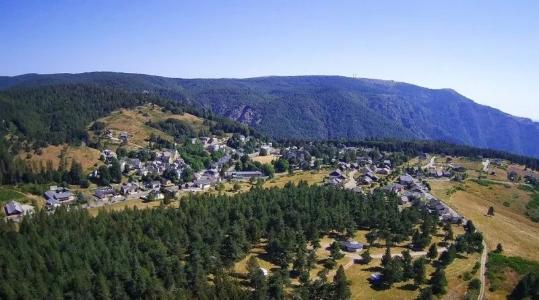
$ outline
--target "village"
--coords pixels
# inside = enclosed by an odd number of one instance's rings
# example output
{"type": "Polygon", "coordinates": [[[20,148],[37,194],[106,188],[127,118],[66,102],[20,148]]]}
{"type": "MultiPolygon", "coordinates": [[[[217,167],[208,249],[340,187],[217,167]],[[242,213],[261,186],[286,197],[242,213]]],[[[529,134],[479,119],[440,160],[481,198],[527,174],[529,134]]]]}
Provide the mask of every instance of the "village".
{"type": "MultiPolygon", "coordinates": [[[[201,147],[208,157],[216,156],[206,167],[196,171],[182,157],[177,148],[145,149],[138,149],[129,155],[118,150],[106,149],[101,151],[100,158],[104,167],[95,169],[87,176],[91,181],[100,184],[84,189],[71,189],[66,186],[51,186],[43,195],[46,209],[52,211],[61,206],[77,205],[83,208],[94,208],[110,206],[116,203],[133,200],[152,201],[175,201],[181,193],[197,193],[217,189],[219,185],[225,182],[255,182],[276,176],[273,165],[277,166],[277,160],[286,161],[291,171],[336,168],[328,174],[323,184],[352,190],[359,193],[367,193],[379,188],[398,195],[403,206],[416,205],[423,205],[439,215],[441,220],[453,222],[462,222],[462,217],[442,202],[429,193],[429,189],[424,183],[426,178],[439,178],[448,180],[461,172],[463,167],[450,165],[443,170],[427,165],[422,168],[404,170],[389,159],[391,153],[367,155],[375,150],[371,148],[343,147],[334,156],[323,160],[312,155],[304,147],[292,146],[279,148],[270,143],[256,142],[257,148],[248,155],[242,146],[253,141],[251,137],[239,135],[234,137],[237,143],[230,143],[229,138],[207,137],[192,138],[189,143],[201,147]],[[115,165],[122,179],[115,183],[103,180],[101,172],[109,170],[115,165]],[[272,165],[269,172],[259,163],[252,164],[251,158],[268,157],[266,165],[272,165]],[[236,170],[243,160],[249,167],[245,170],[236,170]],[[343,155],[348,157],[347,162],[341,160],[343,155]],[[349,153],[353,153],[351,162],[349,153]]],[[[34,211],[35,207],[12,200],[5,204],[5,213],[8,219],[17,220],[34,211]]],[[[129,134],[125,132],[116,132],[106,128],[103,132],[104,138],[123,144],[129,143],[129,134]]]]}

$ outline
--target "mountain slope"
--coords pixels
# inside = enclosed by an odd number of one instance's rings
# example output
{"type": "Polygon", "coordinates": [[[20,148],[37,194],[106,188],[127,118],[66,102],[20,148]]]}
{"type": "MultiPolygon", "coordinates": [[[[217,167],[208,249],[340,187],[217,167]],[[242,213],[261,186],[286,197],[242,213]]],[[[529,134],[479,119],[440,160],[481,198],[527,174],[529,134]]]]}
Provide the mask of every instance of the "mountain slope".
{"type": "Polygon", "coordinates": [[[147,91],[152,94],[209,109],[220,115],[248,124],[271,136],[280,138],[319,139],[357,139],[369,137],[393,137],[405,139],[434,139],[502,150],[539,157],[539,124],[528,119],[515,117],[492,108],[477,104],[452,90],[446,89],[434,90],[400,82],[328,76],[266,77],[246,79],[178,79],[136,74],[97,72],[95,73],[40,75],[30,74],[13,77],[0,77],[0,89],[7,89],[18,86],[31,86],[80,83],[119,88],[138,92],[147,91]]]}

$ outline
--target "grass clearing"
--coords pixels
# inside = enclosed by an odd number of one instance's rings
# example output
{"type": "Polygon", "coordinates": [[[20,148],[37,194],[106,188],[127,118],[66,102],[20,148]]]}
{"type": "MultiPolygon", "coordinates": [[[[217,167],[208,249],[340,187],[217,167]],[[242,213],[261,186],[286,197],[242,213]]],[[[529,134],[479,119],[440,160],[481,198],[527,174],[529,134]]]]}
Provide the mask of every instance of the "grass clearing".
{"type": "Polygon", "coordinates": [[[539,262],[527,260],[519,257],[511,257],[498,253],[490,253],[487,265],[487,276],[489,284],[489,288],[487,294],[487,299],[506,299],[518,282],[521,277],[530,272],[534,273],[539,277],[539,262]]]}
{"type": "MultiPolygon", "coordinates": [[[[173,137],[153,127],[146,125],[147,122],[159,122],[170,118],[180,120],[185,122],[192,126],[195,130],[208,129],[202,118],[186,113],[180,115],[163,112],[160,107],[149,105],[140,106],[134,109],[123,109],[112,112],[109,116],[96,120],[105,123],[105,128],[112,130],[115,138],[119,132],[126,131],[129,135],[128,148],[139,148],[147,145],[147,141],[152,134],[163,138],[169,141],[173,141],[173,137]]],[[[111,140],[102,140],[110,144],[116,144],[111,140]]]]}
{"type": "Polygon", "coordinates": [[[525,214],[527,204],[530,198],[530,194],[514,185],[508,188],[503,185],[495,185],[483,186],[472,181],[466,181],[462,190],[448,194],[447,192],[461,183],[452,182],[431,181],[432,193],[441,199],[465,217],[472,220],[478,229],[483,233],[489,250],[494,250],[498,242],[502,244],[507,254],[514,256],[519,256],[530,259],[538,259],[539,247],[539,223],[532,222],[525,214]],[[492,217],[485,216],[490,205],[494,207],[496,214],[492,217]],[[510,203],[509,208],[504,202],[510,203]]]}
{"type": "Polygon", "coordinates": [[[0,203],[3,203],[12,200],[20,200],[26,197],[26,195],[18,191],[5,187],[0,187],[0,203]]]}
{"type": "MultiPolygon", "coordinates": [[[[88,209],[89,214],[93,216],[97,216],[100,211],[122,211],[127,208],[132,209],[136,207],[138,209],[143,209],[156,208],[160,206],[162,202],[160,201],[145,202],[141,199],[130,199],[132,200],[127,200],[99,207],[94,207],[88,209]]],[[[178,201],[174,201],[166,207],[178,207],[179,203],[178,201]]]]}
{"type": "Polygon", "coordinates": [[[268,188],[275,187],[283,187],[289,182],[296,184],[302,181],[306,182],[310,185],[316,184],[317,185],[323,184],[325,177],[329,174],[328,170],[323,169],[318,171],[297,171],[292,174],[282,173],[278,174],[272,179],[267,180],[262,187],[268,188]]]}
{"type": "Polygon", "coordinates": [[[51,145],[42,149],[42,155],[35,154],[31,154],[31,157],[27,157],[26,153],[20,153],[18,157],[32,164],[34,169],[38,170],[41,164],[46,167],[47,161],[52,161],[53,168],[57,169],[60,164],[62,155],[64,155],[67,169],[71,166],[72,159],[80,163],[85,171],[93,169],[97,163],[99,164],[100,153],[98,150],[84,146],[77,146],[59,145],[57,146],[51,145]]]}
{"type": "Polygon", "coordinates": [[[251,160],[257,162],[259,162],[263,164],[270,163],[275,160],[277,160],[279,156],[278,155],[274,155],[270,154],[271,155],[261,156],[255,156],[251,157],[251,160]]]}

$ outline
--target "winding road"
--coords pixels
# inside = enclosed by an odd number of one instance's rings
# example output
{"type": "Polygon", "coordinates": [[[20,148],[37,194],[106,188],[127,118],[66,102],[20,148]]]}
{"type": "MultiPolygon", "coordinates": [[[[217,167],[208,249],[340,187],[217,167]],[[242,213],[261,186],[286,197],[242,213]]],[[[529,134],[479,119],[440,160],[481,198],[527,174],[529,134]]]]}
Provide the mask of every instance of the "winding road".
{"type": "Polygon", "coordinates": [[[484,240],[483,241],[483,251],[481,257],[480,276],[481,286],[480,291],[478,296],[478,300],[483,300],[484,298],[486,283],[485,277],[486,269],[487,255],[488,249],[487,251],[487,246],[484,240]]]}

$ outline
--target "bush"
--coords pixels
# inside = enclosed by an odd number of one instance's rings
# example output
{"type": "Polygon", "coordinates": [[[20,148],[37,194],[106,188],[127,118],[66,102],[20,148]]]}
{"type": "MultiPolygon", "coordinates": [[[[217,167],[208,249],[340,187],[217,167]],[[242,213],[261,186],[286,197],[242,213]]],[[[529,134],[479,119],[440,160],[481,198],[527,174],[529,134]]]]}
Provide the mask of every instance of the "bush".
{"type": "Polygon", "coordinates": [[[470,281],[468,287],[470,288],[468,289],[475,290],[479,290],[481,287],[481,281],[479,279],[475,278],[474,279],[470,281]]]}

